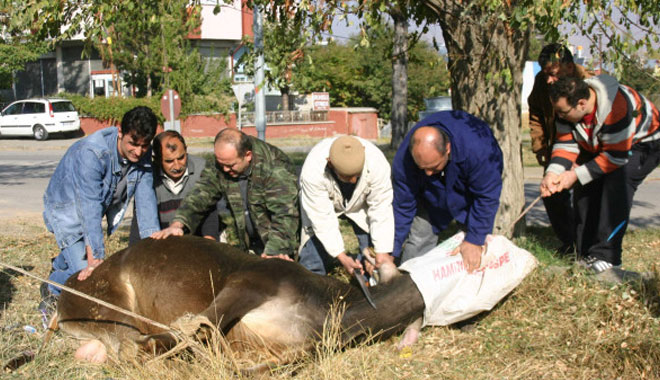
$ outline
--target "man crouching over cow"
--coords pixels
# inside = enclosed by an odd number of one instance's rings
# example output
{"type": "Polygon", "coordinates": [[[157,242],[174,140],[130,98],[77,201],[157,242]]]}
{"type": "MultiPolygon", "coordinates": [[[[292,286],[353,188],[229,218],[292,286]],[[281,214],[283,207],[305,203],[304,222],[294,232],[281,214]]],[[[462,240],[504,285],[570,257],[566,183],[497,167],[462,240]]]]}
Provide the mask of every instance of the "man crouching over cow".
{"type": "MultiPolygon", "coordinates": [[[[102,225],[102,217],[106,216],[109,234],[114,232],[122,220],[131,198],[135,195],[136,216],[140,224],[139,236],[144,239],[159,230],[156,200],[152,185],[151,151],[150,145],[156,131],[157,118],[148,107],[136,107],[125,114],[121,123],[121,128],[111,127],[103,129],[77,142],[69,148],[55,170],[44,195],[44,219],[47,229],[54,233],[61,252],[53,261],[50,280],[63,285],[70,276],[79,271],[78,279],[84,281],[105,258],[102,225]]],[[[59,287],[44,284],[41,291],[43,299],[38,309],[49,314],[60,291],[59,287]]]]}
{"type": "Polygon", "coordinates": [[[324,139],[312,148],[303,165],[300,178],[301,188],[301,209],[302,225],[300,263],[313,272],[326,275],[333,257],[337,259],[349,273],[363,269],[361,263],[346,254],[338,219],[343,218],[348,220],[357,236],[360,252],[372,244],[376,253],[376,263],[378,267],[385,261],[392,261],[391,251],[393,246],[394,222],[392,207],[392,187],[390,177],[390,166],[382,152],[374,144],[352,135],[324,139]]]}
{"type": "MultiPolygon", "coordinates": [[[[183,136],[174,130],[167,130],[154,137],[153,146],[154,177],[153,184],[157,200],[160,228],[167,228],[175,216],[176,212],[186,195],[190,193],[195,184],[199,179],[206,165],[204,158],[187,153],[187,147],[183,136]]],[[[217,209],[213,209],[204,219],[194,234],[213,240],[219,240],[219,226],[217,209]]],[[[137,218],[133,218],[129,238],[129,245],[133,245],[140,241],[139,227],[137,218]]]]}
{"type": "Polygon", "coordinates": [[[401,262],[423,255],[438,245],[438,233],[445,230],[452,220],[456,220],[466,232],[465,239],[454,253],[462,255],[467,271],[471,272],[479,268],[486,235],[492,233],[496,213],[499,207],[499,201],[502,185],[502,152],[487,123],[464,111],[442,111],[429,116],[421,121],[408,133],[399,147],[393,162],[393,172],[395,232],[393,256],[401,258],[401,262]]]}
{"type": "Polygon", "coordinates": [[[267,258],[275,257],[292,260],[298,247],[298,236],[299,221],[297,180],[293,166],[287,155],[276,147],[266,143],[235,129],[224,129],[217,134],[214,145],[216,163],[215,167],[208,167],[203,171],[200,179],[181,205],[169,227],[153,234],[151,238],[162,239],[172,235],[183,235],[184,231],[195,231],[201,221],[218,203],[224,197],[233,217],[233,225],[241,250],[253,252],[267,258]]]}

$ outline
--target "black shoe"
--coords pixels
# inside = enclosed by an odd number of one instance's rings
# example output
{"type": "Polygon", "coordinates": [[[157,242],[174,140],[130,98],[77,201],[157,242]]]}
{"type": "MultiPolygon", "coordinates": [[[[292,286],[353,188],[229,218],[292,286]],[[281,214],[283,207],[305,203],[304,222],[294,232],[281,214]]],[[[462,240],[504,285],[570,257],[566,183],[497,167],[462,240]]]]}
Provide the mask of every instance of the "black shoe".
{"type": "Polygon", "coordinates": [[[42,300],[46,298],[51,294],[48,288],[48,284],[45,282],[43,282],[40,287],[40,295],[42,300]]]}

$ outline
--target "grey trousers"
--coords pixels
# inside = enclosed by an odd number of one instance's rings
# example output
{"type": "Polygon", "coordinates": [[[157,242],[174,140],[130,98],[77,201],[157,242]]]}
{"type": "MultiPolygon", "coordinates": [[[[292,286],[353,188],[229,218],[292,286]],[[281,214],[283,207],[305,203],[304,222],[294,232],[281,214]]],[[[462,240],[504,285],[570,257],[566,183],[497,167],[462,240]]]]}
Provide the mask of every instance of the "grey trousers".
{"type": "Polygon", "coordinates": [[[424,208],[418,208],[417,214],[413,220],[410,231],[402,249],[401,259],[401,263],[413,258],[421,256],[437,246],[438,242],[438,235],[434,233],[429,218],[427,210],[424,208]]]}

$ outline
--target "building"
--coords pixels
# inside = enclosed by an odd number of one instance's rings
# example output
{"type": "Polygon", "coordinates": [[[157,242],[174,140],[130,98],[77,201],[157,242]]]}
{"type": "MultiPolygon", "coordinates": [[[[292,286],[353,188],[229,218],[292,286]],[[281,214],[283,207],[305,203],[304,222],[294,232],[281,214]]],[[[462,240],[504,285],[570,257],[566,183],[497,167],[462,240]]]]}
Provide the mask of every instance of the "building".
{"type": "MultiPolygon", "coordinates": [[[[118,82],[117,88],[124,95],[131,95],[134,89],[128,87],[122,83],[122,74],[105,65],[96,49],[84,55],[84,42],[81,34],[58,45],[54,51],[44,55],[36,62],[28,63],[24,70],[16,73],[12,91],[6,91],[2,94],[5,101],[35,97],[42,97],[64,92],[75,93],[92,97],[114,95],[113,79],[118,82]]],[[[241,40],[244,35],[252,36],[252,12],[245,7],[245,0],[234,0],[229,4],[222,4],[219,14],[214,14],[213,11],[217,4],[216,0],[201,0],[201,27],[188,36],[192,44],[203,57],[227,59],[229,68],[233,69],[234,57],[241,52],[241,40]]]]}

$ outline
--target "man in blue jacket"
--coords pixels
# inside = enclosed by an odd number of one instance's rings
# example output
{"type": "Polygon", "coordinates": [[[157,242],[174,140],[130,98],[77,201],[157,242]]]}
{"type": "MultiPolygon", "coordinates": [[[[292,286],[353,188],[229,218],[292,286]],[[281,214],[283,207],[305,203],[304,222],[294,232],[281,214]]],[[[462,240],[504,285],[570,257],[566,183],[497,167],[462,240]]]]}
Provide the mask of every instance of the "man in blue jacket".
{"type": "MultiPolygon", "coordinates": [[[[124,114],[120,128],[112,127],[100,130],[78,141],[69,148],[56,168],[44,195],[44,219],[47,229],[54,233],[61,252],[53,261],[49,280],[62,284],[72,275],[79,271],[78,280],[85,280],[103,260],[105,256],[102,225],[102,217],[106,216],[109,234],[113,233],[120,224],[131,198],[135,195],[136,216],[139,222],[141,238],[146,238],[160,229],[152,176],[150,143],[156,132],[157,118],[148,107],[137,107],[124,114]]],[[[40,307],[44,312],[60,292],[59,288],[49,285],[47,289],[42,288],[42,294],[45,298],[40,307]]]]}
{"type": "Polygon", "coordinates": [[[437,245],[438,233],[446,228],[451,221],[455,220],[462,225],[466,233],[464,240],[455,253],[461,253],[468,272],[472,272],[479,267],[486,235],[492,232],[495,215],[498,209],[501,190],[502,153],[487,123],[463,111],[442,111],[434,114],[422,120],[408,133],[398,149],[393,162],[395,237],[393,256],[400,257],[401,262],[424,254],[437,245]]]}

